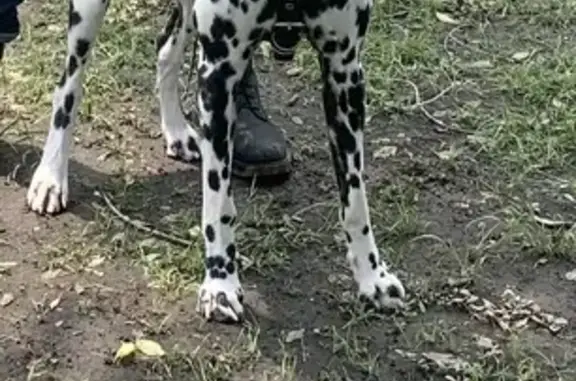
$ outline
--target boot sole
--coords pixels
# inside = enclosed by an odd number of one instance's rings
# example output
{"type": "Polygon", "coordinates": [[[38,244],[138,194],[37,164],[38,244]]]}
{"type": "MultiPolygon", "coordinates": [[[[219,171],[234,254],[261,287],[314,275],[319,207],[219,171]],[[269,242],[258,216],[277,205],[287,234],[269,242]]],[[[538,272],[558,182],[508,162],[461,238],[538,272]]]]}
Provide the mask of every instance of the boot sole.
{"type": "Polygon", "coordinates": [[[232,165],[232,174],[237,177],[246,179],[256,177],[271,177],[287,175],[291,173],[292,169],[292,160],[291,153],[288,151],[286,158],[277,161],[254,164],[256,163],[245,163],[239,160],[234,159],[232,165]]]}

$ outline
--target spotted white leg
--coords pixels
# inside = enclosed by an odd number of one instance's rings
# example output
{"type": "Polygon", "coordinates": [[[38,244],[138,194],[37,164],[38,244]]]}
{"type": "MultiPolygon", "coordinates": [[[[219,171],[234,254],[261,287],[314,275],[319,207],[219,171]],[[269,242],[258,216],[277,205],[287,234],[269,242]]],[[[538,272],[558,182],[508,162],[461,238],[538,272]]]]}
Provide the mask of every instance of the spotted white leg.
{"type": "Polygon", "coordinates": [[[348,260],[359,289],[359,297],[367,299],[377,307],[397,308],[401,306],[405,291],[402,284],[396,276],[389,271],[385,262],[381,261],[372,230],[363,175],[364,168],[363,139],[363,132],[365,121],[365,85],[360,56],[363,41],[368,25],[372,0],[349,0],[342,6],[325,4],[321,6],[316,2],[303,3],[306,24],[310,32],[310,40],[319,53],[324,85],[323,100],[327,123],[329,128],[330,147],[341,198],[341,222],[347,238],[348,260]]]}
{"type": "Polygon", "coordinates": [[[166,25],[162,33],[157,40],[158,59],[157,66],[157,86],[159,93],[161,126],[166,142],[166,153],[168,157],[187,162],[198,159],[199,155],[198,149],[199,135],[187,122],[182,110],[178,89],[178,81],[180,70],[184,57],[185,47],[193,32],[192,15],[193,0],[178,0],[172,9],[166,25]]]}
{"type": "Polygon", "coordinates": [[[27,195],[28,206],[35,212],[52,214],[60,212],[66,208],[68,200],[68,165],[70,153],[72,146],[72,136],[76,121],[77,111],[82,99],[82,84],[83,76],[95,38],[101,26],[108,4],[108,0],[70,0],[69,23],[67,38],[67,53],[66,64],[59,82],[54,92],[51,123],[48,136],[45,142],[42,158],[33,176],[27,195]]]}
{"type": "Polygon", "coordinates": [[[240,2],[232,0],[196,0],[194,7],[194,23],[199,34],[200,48],[198,74],[199,94],[198,98],[200,123],[205,137],[201,142],[203,194],[202,221],[206,249],[205,278],[199,292],[197,310],[207,318],[223,318],[238,321],[243,315],[242,296],[243,292],[238,275],[237,260],[238,256],[234,240],[233,224],[236,213],[231,187],[231,162],[233,150],[233,131],[236,123],[235,90],[250,60],[254,46],[262,38],[264,31],[270,28],[275,16],[268,0],[256,0],[240,2]]]}

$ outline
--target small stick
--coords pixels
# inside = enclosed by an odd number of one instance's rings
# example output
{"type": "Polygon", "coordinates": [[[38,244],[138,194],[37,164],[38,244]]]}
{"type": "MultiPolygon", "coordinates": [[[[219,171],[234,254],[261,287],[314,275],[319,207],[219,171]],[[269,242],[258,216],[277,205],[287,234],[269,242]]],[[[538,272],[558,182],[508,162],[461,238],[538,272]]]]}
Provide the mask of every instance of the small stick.
{"type": "Polygon", "coordinates": [[[120,212],[116,206],[112,202],[105,192],[101,191],[94,191],[95,195],[102,198],[108,208],[119,218],[124,222],[132,226],[138,230],[142,231],[156,237],[181,246],[187,247],[191,246],[193,242],[161,231],[157,229],[147,226],[142,222],[132,220],[131,218],[120,212]]]}
{"type": "MultiPolygon", "coordinates": [[[[436,131],[439,132],[446,132],[447,130],[451,130],[456,131],[462,133],[469,133],[469,132],[453,126],[448,125],[439,119],[435,117],[425,108],[421,98],[419,89],[415,83],[409,80],[404,80],[413,88],[416,101],[416,103],[409,107],[412,109],[418,109],[423,113],[425,117],[437,126],[436,131]]],[[[438,95],[425,102],[429,103],[432,102],[452,89],[452,85],[438,94],[438,95]]]]}
{"type": "MultiPolygon", "coordinates": [[[[162,239],[171,243],[186,247],[190,247],[193,243],[192,241],[166,233],[154,228],[147,226],[142,222],[131,220],[131,218],[119,211],[105,192],[96,190],[94,194],[99,197],[102,198],[108,208],[119,218],[124,222],[137,229],[158,238],[162,239]]],[[[254,262],[249,258],[241,254],[237,254],[238,261],[243,271],[252,266],[254,262]]]]}

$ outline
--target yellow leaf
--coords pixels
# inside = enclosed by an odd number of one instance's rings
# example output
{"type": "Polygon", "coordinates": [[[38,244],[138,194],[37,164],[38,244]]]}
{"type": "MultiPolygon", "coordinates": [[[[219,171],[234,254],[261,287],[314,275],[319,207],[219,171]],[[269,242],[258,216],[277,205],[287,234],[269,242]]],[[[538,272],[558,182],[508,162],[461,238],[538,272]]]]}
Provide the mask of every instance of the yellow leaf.
{"type": "Polygon", "coordinates": [[[119,349],[117,351],[115,357],[115,361],[121,360],[129,356],[133,355],[136,350],[136,347],[134,343],[128,342],[123,342],[119,349]]]}
{"type": "Polygon", "coordinates": [[[135,343],[136,348],[145,355],[153,357],[160,357],[165,355],[163,348],[157,343],[155,341],[143,339],[138,339],[135,343]]]}

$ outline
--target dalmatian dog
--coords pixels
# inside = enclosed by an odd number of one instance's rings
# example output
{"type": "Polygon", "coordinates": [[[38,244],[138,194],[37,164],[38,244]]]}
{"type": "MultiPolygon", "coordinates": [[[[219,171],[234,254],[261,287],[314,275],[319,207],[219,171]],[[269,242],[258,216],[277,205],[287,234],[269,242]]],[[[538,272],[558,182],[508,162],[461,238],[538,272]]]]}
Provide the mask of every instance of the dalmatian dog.
{"type": "MultiPolygon", "coordinates": [[[[161,114],[161,127],[166,141],[167,155],[186,161],[194,159],[199,149],[202,165],[202,227],[205,244],[205,277],[198,294],[197,310],[206,318],[241,320],[243,313],[243,293],[238,271],[238,251],[234,238],[236,211],[231,184],[232,138],[236,122],[235,90],[258,44],[274,27],[279,9],[286,1],[279,0],[177,0],[177,6],[158,41],[157,81],[161,114]],[[187,122],[183,114],[177,89],[177,82],[186,44],[193,33],[197,34],[199,43],[198,76],[198,101],[200,131],[195,131],[187,122]]],[[[295,0],[296,5],[309,40],[318,53],[323,79],[323,104],[328,130],[329,143],[341,200],[340,219],[347,241],[347,258],[362,299],[380,308],[401,308],[405,292],[402,284],[381,259],[372,230],[363,174],[364,165],[363,132],[365,121],[365,79],[361,59],[361,52],[374,0],[295,0]]],[[[66,208],[68,197],[68,167],[73,130],[82,96],[82,80],[91,50],[107,9],[109,0],[70,0],[66,65],[53,96],[52,118],[41,161],[34,174],[27,195],[27,203],[32,210],[41,214],[56,214],[66,208]]]]}

